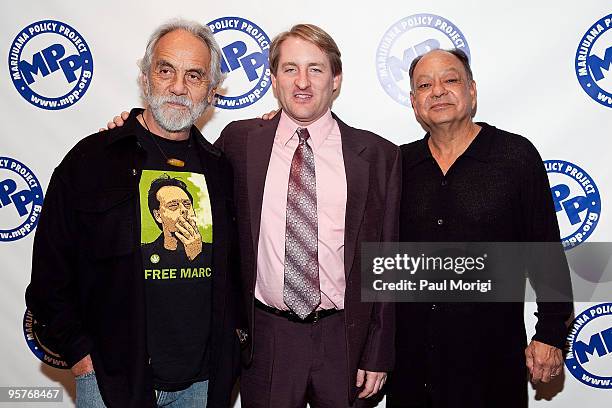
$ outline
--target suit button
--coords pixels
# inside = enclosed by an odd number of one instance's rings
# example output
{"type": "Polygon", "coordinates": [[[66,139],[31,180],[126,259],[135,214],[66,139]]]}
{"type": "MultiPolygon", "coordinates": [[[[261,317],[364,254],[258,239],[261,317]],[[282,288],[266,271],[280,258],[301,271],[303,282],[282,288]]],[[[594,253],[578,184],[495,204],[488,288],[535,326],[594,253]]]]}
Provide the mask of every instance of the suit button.
{"type": "Polygon", "coordinates": [[[431,306],[431,310],[436,310],[437,306],[436,304],[432,304],[431,306]]]}
{"type": "Polygon", "coordinates": [[[438,225],[443,225],[444,222],[443,219],[438,219],[437,222],[438,225]]]}

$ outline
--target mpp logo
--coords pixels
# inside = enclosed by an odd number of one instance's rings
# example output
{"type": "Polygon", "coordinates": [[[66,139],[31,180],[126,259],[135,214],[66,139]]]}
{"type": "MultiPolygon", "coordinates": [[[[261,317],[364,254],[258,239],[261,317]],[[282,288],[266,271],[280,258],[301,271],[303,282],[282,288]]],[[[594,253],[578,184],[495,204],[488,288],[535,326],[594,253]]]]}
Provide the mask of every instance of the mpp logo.
{"type": "Polygon", "coordinates": [[[568,339],[568,352],[565,363],[568,369],[577,380],[590,387],[606,389],[612,389],[612,302],[593,306],[576,317],[572,325],[568,339]]]}
{"type": "Polygon", "coordinates": [[[69,25],[54,20],[46,20],[33,23],[22,30],[13,41],[9,53],[9,69],[14,86],[23,98],[35,106],[45,109],[54,110],[61,109],[71,106],[79,100],[87,90],[91,81],[93,70],[93,62],[91,53],[87,44],[81,35],[69,25]]]}
{"type": "Polygon", "coordinates": [[[33,231],[38,222],[39,216],[42,209],[43,193],[39,182],[34,174],[22,162],[6,157],[0,157],[0,242],[13,241],[24,237],[33,231]]]}
{"type": "Polygon", "coordinates": [[[431,14],[415,14],[400,20],[388,29],[381,40],[376,53],[376,68],[379,81],[386,93],[397,102],[410,107],[410,92],[409,69],[414,58],[434,49],[443,48],[447,49],[456,48],[463,50],[470,58],[470,52],[468,44],[460,30],[451,22],[443,17],[431,14]]]}
{"type": "Polygon", "coordinates": [[[590,27],[580,41],[576,54],[575,63],[575,68],[578,79],[584,91],[594,100],[604,106],[612,107],[612,73],[610,72],[612,68],[612,29],[612,14],[609,14],[598,21],[590,27]]]}
{"type": "Polygon", "coordinates": [[[237,109],[247,107],[262,98],[269,88],[271,83],[268,57],[269,53],[270,40],[267,34],[258,26],[248,20],[238,17],[222,17],[207,24],[214,34],[222,50],[223,56],[221,63],[222,72],[228,74],[224,84],[225,94],[218,94],[216,100],[216,106],[225,109],[237,109]]]}
{"type": "Polygon", "coordinates": [[[31,311],[27,309],[24,315],[23,322],[23,330],[26,341],[29,348],[32,352],[39,360],[52,367],[60,369],[66,369],[70,368],[65,360],[59,354],[54,352],[46,346],[40,337],[39,334],[42,328],[38,322],[35,319],[31,311]]]}
{"type": "Polygon", "coordinates": [[[555,210],[557,214],[563,245],[566,250],[573,248],[583,242],[591,235],[598,223],[601,211],[601,204],[599,191],[593,179],[585,171],[575,164],[560,160],[546,160],[544,164],[549,177],[555,210]]]}

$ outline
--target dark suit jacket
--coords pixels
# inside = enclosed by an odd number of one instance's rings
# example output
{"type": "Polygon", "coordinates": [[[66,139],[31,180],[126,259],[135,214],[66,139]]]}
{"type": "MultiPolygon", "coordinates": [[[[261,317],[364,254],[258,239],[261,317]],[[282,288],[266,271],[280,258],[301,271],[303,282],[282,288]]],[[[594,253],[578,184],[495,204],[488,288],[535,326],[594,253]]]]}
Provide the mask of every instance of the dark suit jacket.
{"type": "MultiPolygon", "coordinates": [[[[345,320],[347,340],[349,386],[348,395],[350,400],[355,399],[358,389],[354,386],[358,368],[371,371],[389,372],[394,366],[394,305],[386,303],[361,303],[360,243],[364,242],[397,241],[400,192],[401,157],[398,147],[373,133],[348,126],[334,115],[341,133],[342,147],[347,183],[347,196],[345,226],[345,257],[344,261],[346,280],[345,303],[345,320]]],[[[281,116],[277,114],[273,120],[266,121],[259,119],[232,122],[224,129],[215,145],[223,150],[234,170],[234,190],[240,242],[242,284],[250,335],[257,335],[257,328],[253,327],[254,293],[257,272],[256,263],[264,185],[276,130],[281,116]]],[[[244,363],[248,364],[252,358],[252,347],[248,346],[244,363]]]]}

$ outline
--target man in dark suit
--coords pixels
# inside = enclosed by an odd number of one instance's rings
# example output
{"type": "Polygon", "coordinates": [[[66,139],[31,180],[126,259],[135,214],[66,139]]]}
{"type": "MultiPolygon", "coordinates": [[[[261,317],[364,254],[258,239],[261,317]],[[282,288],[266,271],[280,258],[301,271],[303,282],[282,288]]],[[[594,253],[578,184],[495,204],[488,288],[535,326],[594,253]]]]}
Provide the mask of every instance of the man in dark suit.
{"type": "Polygon", "coordinates": [[[234,168],[234,189],[241,248],[241,275],[248,322],[244,350],[246,368],[241,379],[241,398],[245,407],[283,407],[318,406],[334,407],[361,406],[382,387],[394,361],[394,309],[391,304],[360,302],[360,249],[362,242],[397,241],[400,191],[400,155],[396,146],[373,133],[348,126],[329,110],[340,83],[342,71],[339,51],[333,39],[324,31],[314,25],[300,24],[276,37],[270,48],[272,84],[283,110],[270,121],[256,119],[232,122],[224,130],[215,145],[222,149],[234,168]]]}

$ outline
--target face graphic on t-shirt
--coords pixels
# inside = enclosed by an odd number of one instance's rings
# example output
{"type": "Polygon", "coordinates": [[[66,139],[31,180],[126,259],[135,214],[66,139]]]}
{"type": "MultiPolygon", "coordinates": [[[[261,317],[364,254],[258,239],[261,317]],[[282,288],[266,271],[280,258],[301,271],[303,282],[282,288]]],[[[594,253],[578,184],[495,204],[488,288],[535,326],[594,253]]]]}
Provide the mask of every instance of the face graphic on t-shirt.
{"type": "Polygon", "coordinates": [[[196,218],[192,203],[186,193],[180,187],[174,186],[166,186],[159,189],[156,195],[159,202],[159,209],[153,211],[156,221],[160,223],[164,232],[175,233],[178,229],[178,225],[188,223],[196,224],[196,218]]]}

